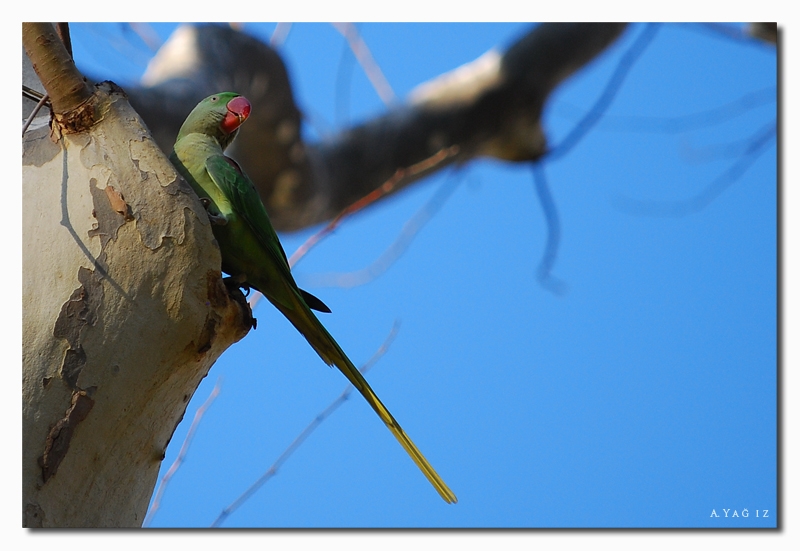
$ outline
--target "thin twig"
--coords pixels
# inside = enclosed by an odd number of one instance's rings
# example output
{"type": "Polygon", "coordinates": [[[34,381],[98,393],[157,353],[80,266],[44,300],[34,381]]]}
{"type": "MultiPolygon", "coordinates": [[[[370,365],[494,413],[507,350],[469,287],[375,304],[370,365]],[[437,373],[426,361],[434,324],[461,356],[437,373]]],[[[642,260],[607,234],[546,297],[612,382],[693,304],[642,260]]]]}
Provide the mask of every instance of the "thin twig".
{"type": "Polygon", "coordinates": [[[776,131],[776,124],[774,120],[766,128],[766,132],[762,129],[745,138],[725,143],[720,143],[694,147],[684,143],[681,148],[682,157],[688,162],[693,163],[703,163],[721,159],[726,159],[737,158],[751,153],[763,140],[768,133],[776,131]]]}
{"type": "Polygon", "coordinates": [[[758,136],[752,140],[749,148],[741,158],[715,179],[699,193],[687,199],[675,201],[651,201],[634,199],[624,196],[617,196],[612,199],[613,204],[619,209],[633,215],[664,217],[681,217],[701,211],[717,198],[744,174],[750,167],[767,149],[776,138],[776,121],[773,121],[764,127],[758,136]]]}
{"type": "MultiPolygon", "coordinates": [[[[592,107],[565,138],[550,150],[546,158],[547,162],[553,161],[565,155],[581,141],[603,116],[614,99],[634,64],[652,41],[659,27],[655,24],[649,24],[623,55],[600,96],[592,107]]],[[[555,294],[560,295],[566,292],[566,283],[552,276],[551,272],[556,260],[560,235],[560,226],[556,207],[548,186],[542,163],[533,164],[534,180],[538,198],[544,212],[548,230],[547,243],[537,271],[537,279],[542,286],[555,294]]]]}
{"type": "MultiPolygon", "coordinates": [[[[94,36],[95,42],[107,45],[106,52],[114,52],[129,62],[142,68],[146,67],[153,56],[153,42],[149,43],[131,27],[131,23],[117,23],[113,28],[107,25],[91,24],[85,25],[85,31],[94,36]],[[138,40],[133,39],[134,34],[138,40]]],[[[96,49],[89,49],[88,54],[93,56],[99,62],[96,49]]],[[[160,37],[155,39],[160,41],[160,37]]]]}
{"type": "Polygon", "coordinates": [[[349,110],[351,83],[355,58],[351,55],[351,51],[348,44],[343,46],[337,70],[335,89],[335,121],[337,125],[341,125],[345,124],[349,114],[349,110]]]}
{"type": "Polygon", "coordinates": [[[429,200],[404,225],[400,233],[393,243],[370,265],[360,270],[344,273],[311,274],[304,277],[311,285],[321,287],[335,287],[350,288],[368,283],[381,275],[388,270],[409,247],[414,238],[429,220],[433,217],[449,198],[455,190],[460,182],[460,178],[451,178],[444,182],[429,200]]]}
{"type": "Polygon", "coordinates": [[[565,282],[553,276],[551,272],[557,258],[558,249],[560,240],[560,224],[557,209],[548,184],[542,163],[533,163],[534,184],[540,204],[544,213],[548,231],[545,249],[537,270],[537,279],[542,287],[556,295],[566,294],[567,286],[565,282]]]}
{"type": "Polygon", "coordinates": [[[292,27],[292,23],[279,22],[276,26],[270,39],[270,47],[276,48],[282,45],[285,41],[292,27]]]}
{"type": "Polygon", "coordinates": [[[129,22],[128,27],[151,51],[156,52],[163,44],[163,42],[149,23],[133,22],[129,22]]]}
{"type": "Polygon", "coordinates": [[[38,101],[47,95],[40,92],[23,84],[22,87],[22,97],[34,101],[38,101]]]}
{"type": "Polygon", "coordinates": [[[346,39],[354,55],[363,69],[365,74],[370,81],[373,87],[384,104],[388,106],[397,100],[397,97],[371,53],[367,45],[361,37],[355,25],[351,23],[332,23],[333,27],[346,39]]]}
{"type": "Polygon", "coordinates": [[[601,95],[587,114],[559,144],[552,148],[547,157],[548,161],[555,160],[569,152],[591,129],[600,119],[610,105],[637,59],[641,56],[654,37],[659,27],[659,24],[648,24],[636,40],[623,55],[601,95]]]}
{"type": "MultiPolygon", "coordinates": [[[[671,117],[625,115],[607,116],[597,128],[605,131],[614,131],[652,133],[677,134],[685,133],[698,128],[705,128],[721,124],[764,105],[777,102],[777,87],[773,85],[749,92],[730,102],[713,108],[688,114],[671,117]]],[[[574,112],[579,108],[562,103],[559,107],[565,115],[567,110],[574,112]]]]}
{"type": "MultiPolygon", "coordinates": [[[[260,477],[232,503],[221,511],[210,527],[219,527],[225,519],[237,509],[270,479],[277,474],[278,470],[320,424],[348,399],[354,387],[349,384],[345,389],[334,401],[315,417],[309,425],[300,433],[261,477],[260,477]]],[[[359,370],[364,374],[385,354],[398,332],[400,323],[396,320],[389,334],[377,351],[359,370]]]]}
{"type": "Polygon", "coordinates": [[[355,202],[342,211],[320,231],[313,235],[295,251],[289,260],[289,265],[293,268],[300,259],[304,256],[320,241],[337,228],[343,219],[359,211],[392,191],[405,178],[414,176],[422,172],[429,170],[460,151],[458,147],[454,145],[440,150],[435,154],[428,158],[407,168],[398,168],[393,176],[376,189],[355,202]]]}
{"type": "Polygon", "coordinates": [[[22,131],[23,136],[30,125],[37,115],[39,111],[43,105],[48,102],[49,98],[48,94],[44,94],[39,101],[32,111],[30,115],[23,124],[22,131]]]}
{"type": "Polygon", "coordinates": [[[252,311],[263,296],[259,291],[252,290],[247,302],[251,310],[252,311]]]}
{"type": "Polygon", "coordinates": [[[181,466],[186,456],[190,444],[204,414],[209,407],[220,392],[221,386],[221,378],[219,378],[209,396],[206,400],[197,410],[191,425],[179,452],[178,456],[162,478],[151,507],[147,514],[143,523],[143,527],[148,527],[158,509],[166,487],[170,480],[181,466]]]}

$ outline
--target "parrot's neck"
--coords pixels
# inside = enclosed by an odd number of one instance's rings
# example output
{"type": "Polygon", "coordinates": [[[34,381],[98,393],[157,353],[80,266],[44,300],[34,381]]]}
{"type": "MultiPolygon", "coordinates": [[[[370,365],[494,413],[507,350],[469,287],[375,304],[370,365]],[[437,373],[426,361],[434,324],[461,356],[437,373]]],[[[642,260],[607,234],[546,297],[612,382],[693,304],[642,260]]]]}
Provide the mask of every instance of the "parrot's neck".
{"type": "Polygon", "coordinates": [[[193,187],[198,196],[212,199],[216,212],[230,212],[228,201],[221,189],[214,183],[206,168],[206,162],[211,157],[223,154],[223,149],[214,137],[199,133],[191,133],[180,138],[175,144],[172,156],[176,157],[173,162],[179,171],[193,187]]]}
{"type": "Polygon", "coordinates": [[[201,169],[206,159],[211,156],[223,154],[223,149],[214,137],[200,133],[191,133],[183,137],[175,143],[174,150],[176,155],[186,167],[189,171],[193,172],[197,169],[201,169]]]}

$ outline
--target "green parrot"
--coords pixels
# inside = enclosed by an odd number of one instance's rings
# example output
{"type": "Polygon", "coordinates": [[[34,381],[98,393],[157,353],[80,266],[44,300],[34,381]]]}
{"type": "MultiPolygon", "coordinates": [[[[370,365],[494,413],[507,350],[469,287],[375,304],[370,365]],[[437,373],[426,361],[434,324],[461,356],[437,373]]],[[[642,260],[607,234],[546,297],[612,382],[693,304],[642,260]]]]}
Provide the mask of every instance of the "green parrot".
{"type": "Polygon", "coordinates": [[[290,270],[285,253],[253,184],[236,162],[224,155],[224,151],[234,139],[240,126],[249,116],[252,104],[244,97],[230,91],[213,95],[200,102],[189,115],[180,130],[170,159],[180,173],[191,185],[207,209],[214,235],[220,246],[223,270],[241,286],[257,289],[285,316],[306,339],[326,364],[336,366],[364,397],[445,501],[456,504],[457,498],[406,434],[363,377],[311,310],[331,312],[318,298],[298,288],[290,270]]]}

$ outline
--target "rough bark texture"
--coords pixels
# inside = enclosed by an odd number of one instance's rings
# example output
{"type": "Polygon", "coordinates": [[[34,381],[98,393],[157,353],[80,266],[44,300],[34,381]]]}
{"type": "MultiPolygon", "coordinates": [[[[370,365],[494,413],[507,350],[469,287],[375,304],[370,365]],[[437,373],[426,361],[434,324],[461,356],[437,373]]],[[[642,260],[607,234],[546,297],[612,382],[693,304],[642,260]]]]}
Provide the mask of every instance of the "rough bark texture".
{"type": "Polygon", "coordinates": [[[240,294],[231,295],[221,280],[220,257],[204,209],[187,184],[180,179],[118,87],[104,83],[91,95],[93,121],[89,128],[67,134],[57,123],[28,131],[23,140],[23,527],[141,527],[166,447],[196,387],[222,352],[248,332],[252,320],[240,294]]]}

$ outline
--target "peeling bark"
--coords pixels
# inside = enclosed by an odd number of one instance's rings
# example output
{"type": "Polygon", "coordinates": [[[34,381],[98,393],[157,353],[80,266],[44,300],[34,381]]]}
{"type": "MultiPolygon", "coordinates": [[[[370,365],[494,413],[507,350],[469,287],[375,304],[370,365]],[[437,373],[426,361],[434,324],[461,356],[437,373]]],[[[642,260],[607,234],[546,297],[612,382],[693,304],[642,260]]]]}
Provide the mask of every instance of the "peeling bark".
{"type": "Polygon", "coordinates": [[[57,422],[47,435],[44,452],[39,462],[42,469],[42,480],[46,483],[56,472],[61,462],[67,454],[73,435],[78,424],[86,418],[94,405],[94,400],[89,396],[89,392],[94,392],[94,387],[89,391],[74,391],[72,397],[71,404],[64,417],[57,422]]]}
{"type": "Polygon", "coordinates": [[[46,126],[29,132],[23,140],[23,520],[25,526],[90,527],[141,526],[164,452],[193,392],[218,356],[252,327],[252,317],[240,292],[228,290],[221,280],[219,252],[202,205],[156,145],[119,88],[106,83],[92,93],[99,115],[90,129],[77,133],[52,133],[46,126]]]}

